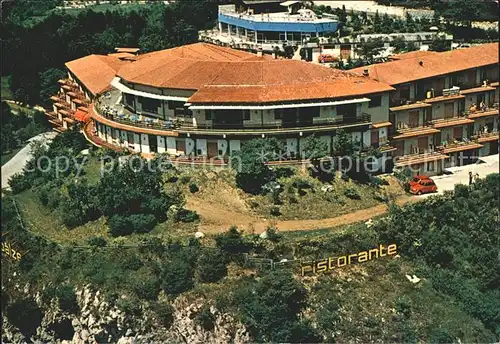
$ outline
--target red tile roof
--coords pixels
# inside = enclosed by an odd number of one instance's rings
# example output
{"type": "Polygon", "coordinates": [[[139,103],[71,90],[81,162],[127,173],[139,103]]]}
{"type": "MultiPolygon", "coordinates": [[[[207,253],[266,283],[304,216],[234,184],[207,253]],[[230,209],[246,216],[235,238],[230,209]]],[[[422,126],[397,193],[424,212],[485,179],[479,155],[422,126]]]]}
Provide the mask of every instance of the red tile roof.
{"type": "Polygon", "coordinates": [[[92,94],[96,95],[108,89],[111,81],[115,76],[117,71],[123,66],[132,62],[128,61],[124,61],[114,56],[94,55],[95,54],[87,56],[68,62],[65,64],[69,71],[75,75],[79,80],[92,94]]]}
{"type": "Polygon", "coordinates": [[[365,69],[369,70],[370,78],[393,85],[404,83],[450,73],[493,64],[498,64],[499,60],[498,53],[499,55],[498,43],[489,43],[465,49],[459,49],[451,51],[439,53],[418,56],[410,58],[367,66],[356,68],[351,71],[361,75],[365,69]]]}
{"type": "Polygon", "coordinates": [[[296,60],[275,60],[268,56],[259,57],[255,54],[204,43],[198,43],[141,55],[133,62],[122,61],[113,54],[108,56],[92,55],[66,63],[68,69],[95,95],[109,89],[111,80],[117,75],[129,82],[161,88],[186,89],[198,91],[189,100],[190,102],[205,103],[242,103],[271,102],[339,98],[361,96],[366,94],[384,92],[394,90],[389,85],[351,73],[296,60]]]}
{"type": "Polygon", "coordinates": [[[260,57],[249,53],[202,43],[181,47],[148,54],[136,62],[121,68],[117,75],[129,82],[165,88],[199,90],[188,101],[197,103],[266,102],[333,98],[359,96],[365,94],[390,91],[392,87],[354,74],[296,60],[275,60],[269,57],[260,57]]]}
{"type": "Polygon", "coordinates": [[[402,60],[415,58],[424,56],[428,56],[433,55],[439,53],[432,51],[411,51],[413,52],[408,52],[399,54],[391,55],[388,59],[395,60],[402,60]]]}

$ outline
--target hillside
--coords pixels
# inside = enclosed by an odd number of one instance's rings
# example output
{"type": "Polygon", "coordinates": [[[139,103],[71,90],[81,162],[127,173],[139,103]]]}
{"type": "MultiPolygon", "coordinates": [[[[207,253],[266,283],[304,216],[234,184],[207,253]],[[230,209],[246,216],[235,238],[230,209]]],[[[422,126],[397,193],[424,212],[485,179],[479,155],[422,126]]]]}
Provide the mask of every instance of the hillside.
{"type": "Polygon", "coordinates": [[[472,189],[458,185],[455,191],[401,207],[393,206],[388,216],[374,221],[372,225],[362,223],[330,231],[279,233],[269,229],[265,240],[254,234],[242,236],[236,229],[214,236],[164,241],[151,237],[134,246],[94,239],[88,247],[57,245],[23,230],[10,197],[4,197],[2,204],[2,241],[23,255],[19,261],[2,255],[2,310],[6,316],[2,341],[11,341],[29,337],[44,341],[60,338],[84,342],[89,340],[130,342],[134,338],[141,342],[156,340],[176,342],[258,341],[321,342],[493,342],[500,337],[500,276],[497,264],[499,174],[480,180],[472,189]],[[380,245],[398,244],[397,254],[339,268],[323,274],[300,276],[300,262],[361,252],[380,245]]]}

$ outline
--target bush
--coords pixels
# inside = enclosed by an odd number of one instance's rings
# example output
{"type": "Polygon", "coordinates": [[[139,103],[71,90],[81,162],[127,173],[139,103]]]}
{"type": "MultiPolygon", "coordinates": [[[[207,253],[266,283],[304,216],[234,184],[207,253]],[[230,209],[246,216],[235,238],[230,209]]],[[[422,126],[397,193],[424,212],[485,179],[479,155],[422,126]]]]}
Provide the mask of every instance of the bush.
{"type": "Polygon", "coordinates": [[[59,308],[64,311],[71,313],[75,313],[78,309],[78,305],[76,299],[76,295],[73,286],[68,285],[64,285],[56,288],[56,295],[58,302],[59,308]]]}
{"type": "Polygon", "coordinates": [[[280,216],[281,214],[280,208],[276,206],[272,206],[270,210],[270,214],[273,216],[280,216]]]}
{"type": "Polygon", "coordinates": [[[199,190],[198,186],[194,183],[190,183],[192,184],[189,184],[189,189],[191,193],[195,193],[199,191],[199,190]]]}
{"type": "Polygon", "coordinates": [[[362,198],[361,197],[357,190],[353,188],[348,188],[344,191],[344,195],[349,198],[352,199],[358,200],[362,198]]]}
{"type": "Polygon", "coordinates": [[[100,247],[104,247],[107,245],[107,241],[102,237],[92,237],[88,239],[88,244],[91,246],[100,247]]]}
{"type": "Polygon", "coordinates": [[[113,215],[109,220],[108,218],[108,223],[110,235],[114,236],[113,237],[129,235],[133,233],[133,229],[127,217],[120,215],[113,215]]]}
{"type": "Polygon", "coordinates": [[[208,305],[204,305],[201,309],[199,313],[195,315],[195,323],[204,329],[204,330],[209,331],[213,330],[215,326],[215,318],[213,314],[211,313],[210,308],[208,305]]]}
{"type": "Polygon", "coordinates": [[[30,188],[31,186],[29,179],[22,173],[15,173],[8,181],[8,183],[10,187],[13,194],[17,194],[21,192],[30,188]]]}
{"type": "Polygon", "coordinates": [[[175,296],[184,292],[191,289],[194,285],[193,279],[194,273],[193,267],[187,262],[183,259],[175,259],[164,267],[162,278],[164,291],[169,295],[175,296]]]}
{"type": "Polygon", "coordinates": [[[158,303],[160,302],[153,304],[153,310],[157,316],[158,321],[168,329],[172,325],[173,321],[173,317],[174,309],[170,304],[166,303],[158,303]]]}
{"type": "Polygon", "coordinates": [[[386,180],[379,177],[373,176],[369,176],[369,180],[370,184],[375,185],[373,186],[378,186],[389,185],[389,182],[386,180]]]}
{"type": "Polygon", "coordinates": [[[225,254],[219,249],[206,249],[204,253],[199,257],[198,262],[198,277],[201,282],[205,282],[210,283],[216,282],[223,278],[227,275],[227,260],[225,254]]]}
{"type": "Polygon", "coordinates": [[[181,209],[176,213],[176,217],[175,220],[179,222],[183,222],[187,223],[194,222],[199,220],[199,215],[194,211],[185,209],[181,209]]]}
{"type": "Polygon", "coordinates": [[[184,185],[190,182],[191,180],[191,176],[183,175],[182,175],[179,180],[181,184],[185,184],[184,185]]]}
{"type": "Polygon", "coordinates": [[[274,169],[276,179],[283,178],[289,178],[295,174],[295,172],[292,168],[288,167],[278,167],[274,169]]]}
{"type": "Polygon", "coordinates": [[[134,232],[141,233],[147,233],[151,231],[156,226],[157,222],[157,220],[154,215],[148,214],[133,214],[128,216],[128,219],[134,232]]]}

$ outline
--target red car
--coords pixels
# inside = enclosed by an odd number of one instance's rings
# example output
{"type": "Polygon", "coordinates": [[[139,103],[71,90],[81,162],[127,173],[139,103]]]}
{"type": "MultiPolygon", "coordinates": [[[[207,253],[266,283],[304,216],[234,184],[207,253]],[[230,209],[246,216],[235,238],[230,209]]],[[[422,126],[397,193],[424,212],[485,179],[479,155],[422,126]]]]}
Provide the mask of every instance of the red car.
{"type": "Polygon", "coordinates": [[[336,62],[338,59],[335,57],[329,54],[322,54],[318,56],[318,62],[321,63],[329,63],[336,62]]]}
{"type": "Polygon", "coordinates": [[[420,183],[420,181],[427,180],[433,180],[428,177],[424,175],[418,175],[414,177],[407,183],[411,186],[409,187],[411,187],[415,185],[420,183]]]}
{"type": "Polygon", "coordinates": [[[410,193],[414,194],[419,195],[426,193],[432,193],[437,192],[437,187],[432,179],[427,177],[423,178],[422,177],[424,176],[418,176],[414,178],[409,182],[410,186],[410,193]]]}

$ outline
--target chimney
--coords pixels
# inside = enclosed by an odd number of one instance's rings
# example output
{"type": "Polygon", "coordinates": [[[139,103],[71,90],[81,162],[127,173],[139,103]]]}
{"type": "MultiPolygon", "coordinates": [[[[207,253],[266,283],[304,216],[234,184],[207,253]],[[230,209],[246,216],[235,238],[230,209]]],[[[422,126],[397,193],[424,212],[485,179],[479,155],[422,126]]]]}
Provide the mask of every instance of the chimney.
{"type": "Polygon", "coordinates": [[[421,60],[419,63],[420,66],[423,66],[424,64],[423,60],[422,62],[421,60]]]}
{"type": "Polygon", "coordinates": [[[363,72],[363,76],[368,77],[369,75],[369,71],[366,67],[363,72]]]}
{"type": "Polygon", "coordinates": [[[257,56],[262,57],[263,57],[263,54],[262,47],[258,47],[257,50],[257,56]]]}

